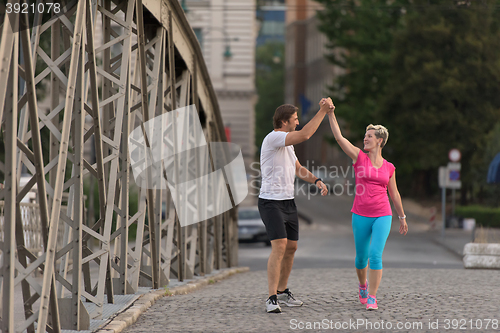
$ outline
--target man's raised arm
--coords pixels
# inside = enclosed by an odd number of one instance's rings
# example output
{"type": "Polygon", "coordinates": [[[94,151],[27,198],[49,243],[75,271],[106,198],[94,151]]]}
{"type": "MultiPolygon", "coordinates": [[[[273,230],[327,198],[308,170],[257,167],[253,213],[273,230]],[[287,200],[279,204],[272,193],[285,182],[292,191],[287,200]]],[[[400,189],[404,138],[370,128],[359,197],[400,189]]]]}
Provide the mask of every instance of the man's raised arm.
{"type": "Polygon", "coordinates": [[[289,132],[286,137],[285,144],[286,146],[298,144],[307,140],[313,135],[318,128],[328,111],[333,107],[333,101],[329,98],[323,98],[319,103],[320,109],[317,113],[301,130],[297,131],[289,132]]]}

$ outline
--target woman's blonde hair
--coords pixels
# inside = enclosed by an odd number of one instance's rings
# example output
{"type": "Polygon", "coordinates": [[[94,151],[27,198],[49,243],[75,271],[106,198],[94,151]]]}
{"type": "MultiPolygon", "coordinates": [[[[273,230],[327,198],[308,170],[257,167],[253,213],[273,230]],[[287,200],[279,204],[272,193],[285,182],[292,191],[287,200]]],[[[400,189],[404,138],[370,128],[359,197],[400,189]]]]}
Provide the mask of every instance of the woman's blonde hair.
{"type": "Polygon", "coordinates": [[[382,148],[384,147],[387,142],[389,135],[387,128],[381,125],[375,125],[371,124],[366,127],[366,131],[371,130],[375,130],[375,135],[377,139],[378,139],[382,138],[383,140],[380,146],[382,148]]]}

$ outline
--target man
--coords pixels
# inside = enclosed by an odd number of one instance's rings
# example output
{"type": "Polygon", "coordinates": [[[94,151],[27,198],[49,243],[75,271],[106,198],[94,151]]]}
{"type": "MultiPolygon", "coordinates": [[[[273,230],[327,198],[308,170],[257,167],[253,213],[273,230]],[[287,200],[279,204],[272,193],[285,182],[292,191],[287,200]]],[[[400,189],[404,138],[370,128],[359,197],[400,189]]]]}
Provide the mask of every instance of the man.
{"type": "Polygon", "coordinates": [[[297,211],[294,199],[294,184],[295,176],[314,184],[321,189],[321,194],[326,195],[328,190],[325,184],[300,164],[295,154],[293,146],[309,139],[315,132],[325,116],[333,107],[333,103],[330,98],[320,100],[320,109],[314,117],[299,131],[294,131],[298,123],[297,108],[289,104],[281,105],[276,109],[273,119],[274,130],[266,136],[262,144],[260,161],[262,181],[258,202],[259,211],[266,228],[272,247],[267,266],[268,277],[269,297],[266,302],[266,312],[281,312],[280,304],[291,306],[301,306],[303,302],[295,298],[287,287],[288,280],[293,264],[294,255],[297,248],[298,235],[299,229],[297,211]]]}

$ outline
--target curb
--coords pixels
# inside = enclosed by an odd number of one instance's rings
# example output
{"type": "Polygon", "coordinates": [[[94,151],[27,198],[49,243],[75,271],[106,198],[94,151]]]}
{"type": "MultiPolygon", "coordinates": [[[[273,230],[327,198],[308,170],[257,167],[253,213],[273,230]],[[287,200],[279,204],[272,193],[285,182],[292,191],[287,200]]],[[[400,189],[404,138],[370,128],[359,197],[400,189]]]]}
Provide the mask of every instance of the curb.
{"type": "Polygon", "coordinates": [[[492,243],[467,243],[464,248],[464,267],[470,269],[500,269],[500,244],[492,243]]]}
{"type": "Polygon", "coordinates": [[[458,233],[452,230],[448,231],[443,239],[442,234],[439,230],[434,230],[429,233],[430,237],[434,243],[440,246],[461,260],[463,260],[464,252],[464,246],[472,241],[472,233],[468,231],[459,231],[462,229],[456,229],[458,233]],[[459,243],[451,241],[454,239],[457,240],[459,237],[461,240],[459,243]]]}
{"type": "Polygon", "coordinates": [[[233,268],[227,269],[214,275],[210,275],[198,280],[188,282],[187,284],[169,289],[157,289],[140,296],[132,305],[115,315],[108,323],[94,331],[97,333],[117,333],[122,331],[136,322],[140,315],[149,309],[159,299],[165,296],[171,296],[185,294],[192,292],[206,286],[222,280],[238,273],[249,272],[249,267],[237,267],[233,268]]]}
{"type": "Polygon", "coordinates": [[[440,246],[451,254],[460,259],[463,260],[463,253],[458,252],[452,247],[448,245],[439,238],[439,236],[435,238],[432,238],[432,240],[436,245],[440,246]]]}

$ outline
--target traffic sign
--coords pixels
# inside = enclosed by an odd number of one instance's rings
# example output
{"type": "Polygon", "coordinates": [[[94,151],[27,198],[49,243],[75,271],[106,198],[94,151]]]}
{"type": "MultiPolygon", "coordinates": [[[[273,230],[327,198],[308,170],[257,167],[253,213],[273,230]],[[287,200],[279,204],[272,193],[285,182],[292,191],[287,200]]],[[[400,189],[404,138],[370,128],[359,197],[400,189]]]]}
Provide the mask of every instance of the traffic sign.
{"type": "Polygon", "coordinates": [[[455,148],[450,150],[448,156],[450,161],[453,162],[459,162],[461,158],[461,152],[457,149],[455,148]]]}
{"type": "Polygon", "coordinates": [[[460,180],[460,171],[454,170],[449,170],[449,177],[450,181],[456,181],[460,180]]]}
{"type": "Polygon", "coordinates": [[[450,162],[447,166],[439,167],[439,188],[457,189],[461,189],[461,182],[460,177],[461,163],[454,163],[450,162]]]}

